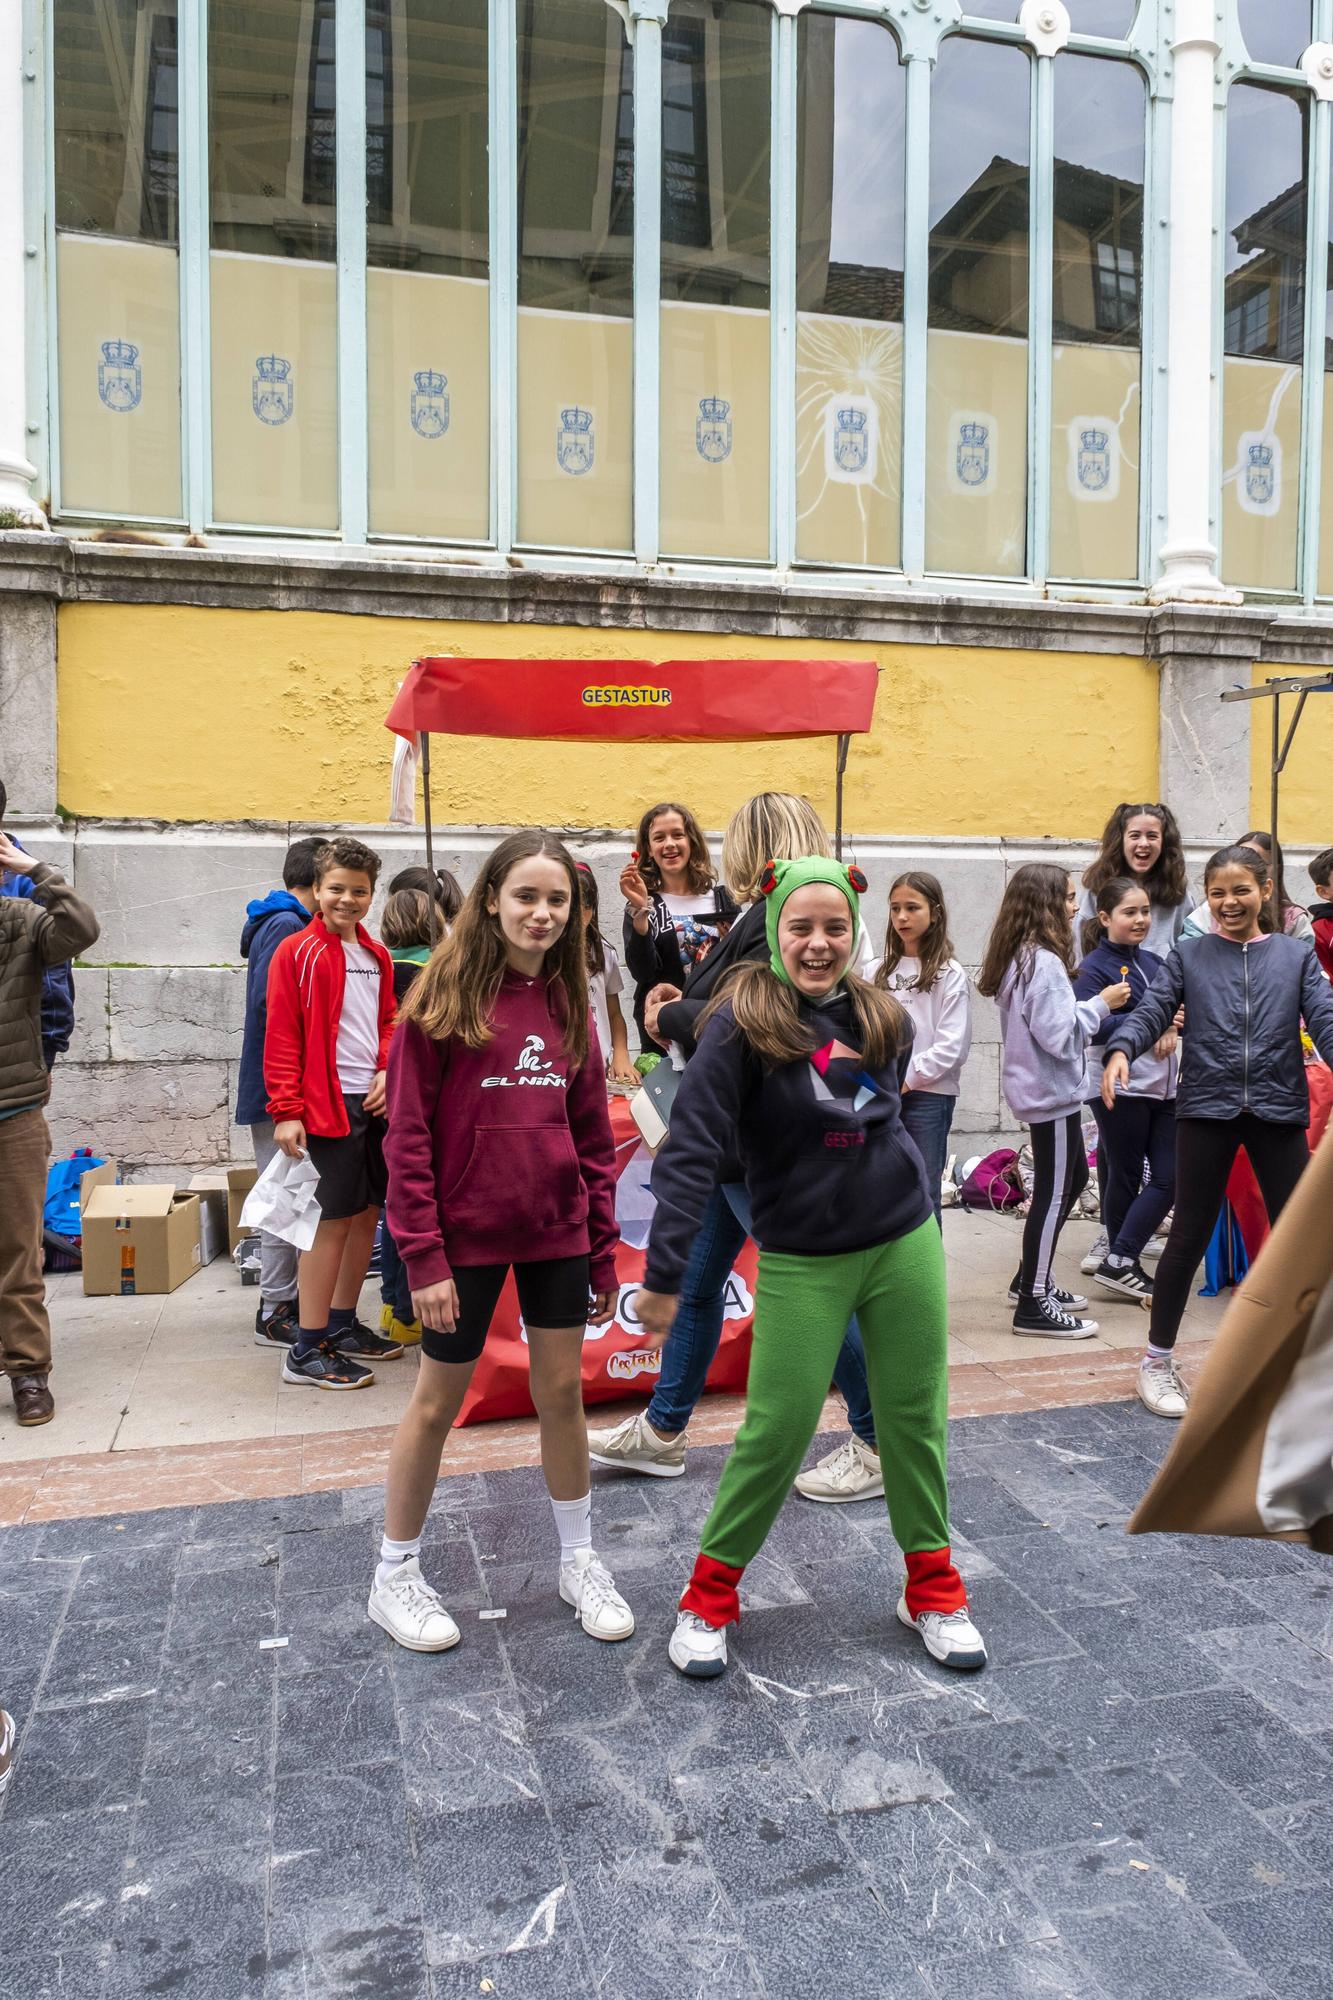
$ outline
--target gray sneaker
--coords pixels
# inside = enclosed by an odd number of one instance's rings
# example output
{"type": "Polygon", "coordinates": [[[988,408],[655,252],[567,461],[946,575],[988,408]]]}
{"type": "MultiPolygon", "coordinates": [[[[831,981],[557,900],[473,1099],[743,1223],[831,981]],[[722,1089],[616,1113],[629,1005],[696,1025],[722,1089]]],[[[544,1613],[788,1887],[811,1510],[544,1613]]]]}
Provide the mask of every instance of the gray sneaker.
{"type": "Polygon", "coordinates": [[[1173,1356],[1159,1357],[1146,1354],[1141,1361],[1136,1384],[1139,1399],[1152,1414],[1174,1420],[1182,1419],[1188,1407],[1189,1392],[1177,1369],[1173,1356]]]}
{"type": "Polygon", "coordinates": [[[645,1412],[637,1412],[615,1427],[588,1430],[590,1460],[599,1466],[636,1472],[652,1477],[673,1478],[684,1475],[688,1431],[682,1432],[670,1439],[662,1439],[648,1423],[645,1412]]]}
{"type": "Polygon", "coordinates": [[[826,1504],[838,1504],[884,1496],[883,1470],[878,1455],[853,1433],[842,1444],[795,1479],[795,1490],[805,1499],[826,1504]]]}

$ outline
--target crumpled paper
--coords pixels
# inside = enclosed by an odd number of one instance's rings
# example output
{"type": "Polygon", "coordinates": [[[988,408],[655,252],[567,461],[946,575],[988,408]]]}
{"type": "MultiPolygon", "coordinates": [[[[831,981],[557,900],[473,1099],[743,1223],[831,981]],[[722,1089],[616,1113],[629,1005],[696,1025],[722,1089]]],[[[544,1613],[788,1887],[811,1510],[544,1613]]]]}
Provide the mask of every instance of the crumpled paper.
{"type": "Polygon", "coordinates": [[[320,1174],[308,1156],[295,1160],[278,1151],[247,1194],[240,1216],[241,1225],[278,1236],[300,1250],[311,1249],[322,1212],[315,1196],[320,1174]]]}

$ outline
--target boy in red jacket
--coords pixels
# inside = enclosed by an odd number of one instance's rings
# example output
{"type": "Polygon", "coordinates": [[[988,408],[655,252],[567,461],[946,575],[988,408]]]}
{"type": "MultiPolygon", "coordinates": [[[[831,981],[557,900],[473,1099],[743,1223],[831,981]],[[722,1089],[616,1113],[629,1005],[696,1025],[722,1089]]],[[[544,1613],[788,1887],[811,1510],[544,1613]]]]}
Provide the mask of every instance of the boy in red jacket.
{"type": "Polygon", "coordinates": [[[1333,980],[1333,848],[1329,848],[1316,855],[1310,863],[1309,874],[1319,900],[1308,908],[1313,925],[1315,950],[1320,964],[1328,979],[1333,980]]]}
{"type": "Polygon", "coordinates": [[[264,1072],[276,1144],[289,1159],[309,1156],[319,1173],[320,1220],[312,1248],[301,1255],[299,1269],[299,1331],[284,1360],[283,1380],[336,1391],[363,1388],[375,1380],[364,1359],[394,1359],[403,1348],[362,1324],[355,1313],[387,1187],[383,1151],[386,1060],[395,1012],[393,968],[389,952],[363,928],[380,867],[380,857],[358,840],[337,837],[322,848],[314,863],[315,914],[306,928],[282,941],[272,957],[268,977],[264,1072]]]}

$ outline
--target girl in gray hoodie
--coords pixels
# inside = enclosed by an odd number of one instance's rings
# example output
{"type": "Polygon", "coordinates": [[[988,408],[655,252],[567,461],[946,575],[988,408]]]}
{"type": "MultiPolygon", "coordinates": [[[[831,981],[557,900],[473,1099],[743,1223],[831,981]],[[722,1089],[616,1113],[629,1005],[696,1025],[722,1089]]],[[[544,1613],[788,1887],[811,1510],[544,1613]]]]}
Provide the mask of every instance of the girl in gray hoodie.
{"type": "Polygon", "coordinates": [[[1086,1046],[1108,1013],[1125,1005],[1131,994],[1128,982],[1119,981],[1083,1002],[1075,998],[1073,921],[1078,887],[1064,868],[1046,862],[1021,865],[1009,880],[988,943],[977,984],[979,992],[998,1001],[1002,1032],[1002,1089],[1012,1114],[1028,1126],[1034,1165],[1034,1183],[1024,1231],[1021,1266],[1010,1291],[1014,1333],[1061,1339],[1087,1339],[1097,1332],[1097,1322],[1079,1316],[1087,1299],[1054,1286],[1051,1267],[1060,1230],[1089,1177],[1081,1130],[1081,1110],[1089,1094],[1086,1046]]]}

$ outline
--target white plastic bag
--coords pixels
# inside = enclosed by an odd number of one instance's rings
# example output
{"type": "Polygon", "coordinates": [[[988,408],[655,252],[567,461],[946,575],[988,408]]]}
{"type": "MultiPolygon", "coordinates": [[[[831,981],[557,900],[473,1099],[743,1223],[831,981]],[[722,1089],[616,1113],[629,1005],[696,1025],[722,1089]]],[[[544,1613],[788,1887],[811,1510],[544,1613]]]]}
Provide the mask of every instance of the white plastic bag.
{"type": "Polygon", "coordinates": [[[321,1213],[316,1194],[319,1172],[307,1155],[295,1161],[278,1151],[245,1197],[240,1219],[244,1226],[265,1231],[290,1243],[299,1250],[309,1250],[313,1244],[321,1213]]]}

